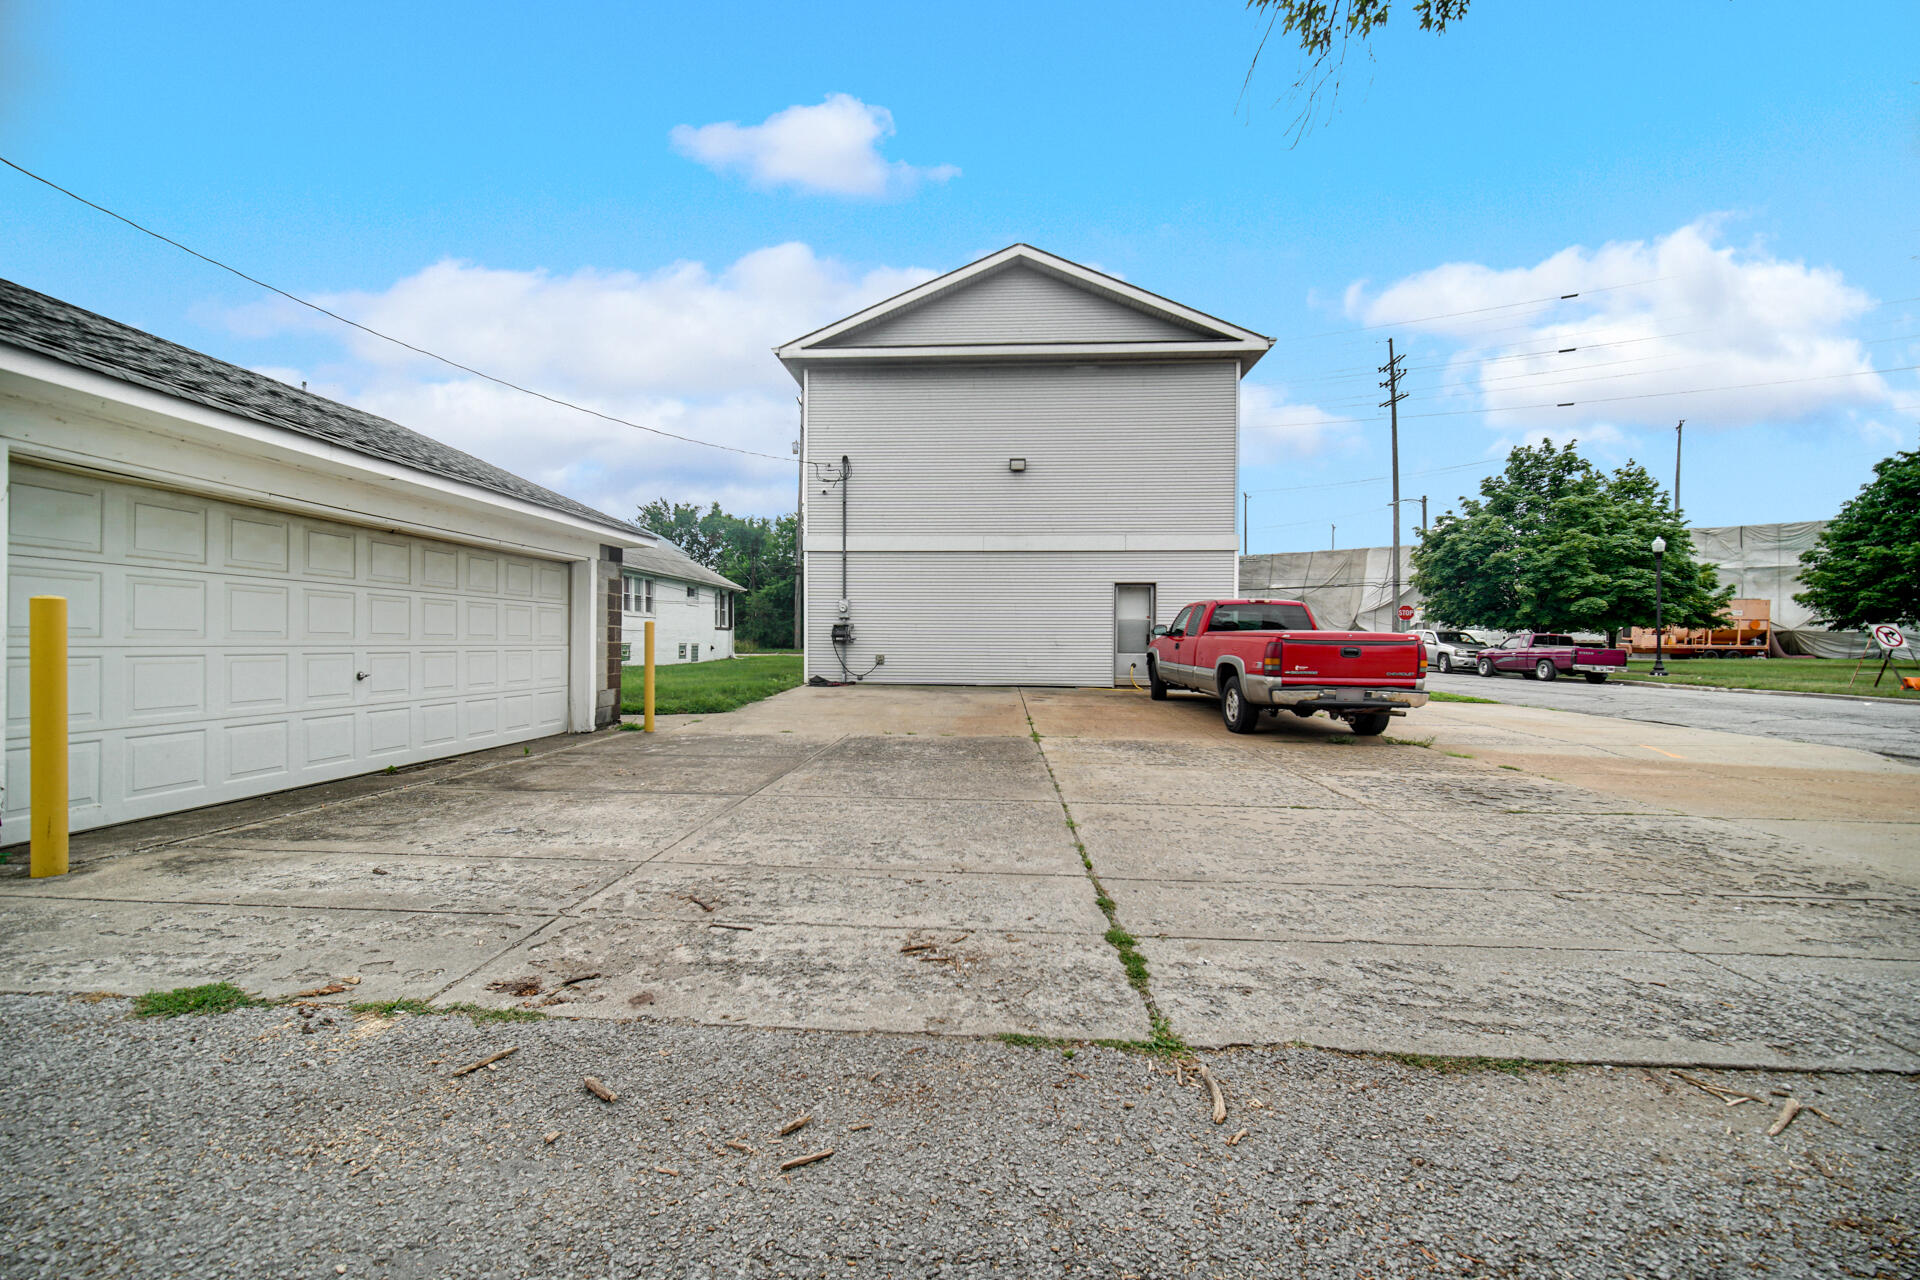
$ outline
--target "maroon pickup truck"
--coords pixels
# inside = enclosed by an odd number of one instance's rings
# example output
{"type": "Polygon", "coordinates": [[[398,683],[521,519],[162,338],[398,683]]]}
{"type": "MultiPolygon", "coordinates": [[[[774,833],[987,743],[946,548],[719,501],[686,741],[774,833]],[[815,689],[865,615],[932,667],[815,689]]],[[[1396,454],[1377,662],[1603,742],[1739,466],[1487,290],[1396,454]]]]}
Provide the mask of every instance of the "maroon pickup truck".
{"type": "Polygon", "coordinates": [[[1492,677],[1501,672],[1518,672],[1530,678],[1546,681],[1554,680],[1562,673],[1583,675],[1589,683],[1604,683],[1610,675],[1624,675],[1628,656],[1622,649],[1581,646],[1565,634],[1523,632],[1482,650],[1477,659],[1477,673],[1483,677],[1492,677]]]}
{"type": "Polygon", "coordinates": [[[1197,602],[1181,610],[1170,627],[1156,626],[1146,659],[1150,693],[1155,700],[1164,699],[1172,686],[1217,696],[1227,728],[1236,733],[1254,733],[1262,711],[1288,710],[1304,719],[1321,710],[1348,722],[1357,735],[1378,735],[1393,717],[1425,703],[1426,652],[1417,635],[1408,634],[1322,631],[1303,602],[1280,600],[1223,600],[1197,602]]]}

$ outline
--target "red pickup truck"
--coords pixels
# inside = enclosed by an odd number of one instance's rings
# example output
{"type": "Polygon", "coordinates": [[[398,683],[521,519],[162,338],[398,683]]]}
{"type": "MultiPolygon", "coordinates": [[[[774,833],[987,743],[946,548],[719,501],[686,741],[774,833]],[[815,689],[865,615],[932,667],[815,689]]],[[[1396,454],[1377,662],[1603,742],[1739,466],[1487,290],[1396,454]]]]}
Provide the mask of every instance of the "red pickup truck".
{"type": "Polygon", "coordinates": [[[1623,649],[1580,646],[1569,636],[1562,634],[1522,632],[1479,652],[1476,665],[1478,675],[1490,678],[1501,672],[1520,672],[1530,678],[1551,682],[1562,673],[1580,673],[1591,683],[1604,683],[1610,675],[1625,675],[1627,655],[1623,649]]]}
{"type": "Polygon", "coordinates": [[[1217,696],[1227,728],[1236,733],[1255,732],[1261,712],[1285,709],[1304,718],[1322,710],[1349,723],[1357,735],[1378,735],[1393,717],[1429,701],[1424,689],[1427,661],[1424,647],[1414,634],[1322,631],[1304,603],[1282,600],[1219,600],[1198,602],[1182,609],[1170,626],[1156,626],[1146,659],[1151,697],[1165,699],[1170,688],[1177,687],[1217,696]]]}

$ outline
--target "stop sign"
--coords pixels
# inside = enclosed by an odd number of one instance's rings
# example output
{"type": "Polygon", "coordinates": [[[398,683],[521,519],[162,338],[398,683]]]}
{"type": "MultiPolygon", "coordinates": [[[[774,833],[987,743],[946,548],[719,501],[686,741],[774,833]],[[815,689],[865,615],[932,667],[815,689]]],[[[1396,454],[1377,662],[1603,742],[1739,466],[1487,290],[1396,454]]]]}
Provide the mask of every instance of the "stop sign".
{"type": "Polygon", "coordinates": [[[1397,611],[1399,619],[1403,621],[1409,621],[1414,617],[1415,611],[1414,606],[1402,604],[1397,611]]]}

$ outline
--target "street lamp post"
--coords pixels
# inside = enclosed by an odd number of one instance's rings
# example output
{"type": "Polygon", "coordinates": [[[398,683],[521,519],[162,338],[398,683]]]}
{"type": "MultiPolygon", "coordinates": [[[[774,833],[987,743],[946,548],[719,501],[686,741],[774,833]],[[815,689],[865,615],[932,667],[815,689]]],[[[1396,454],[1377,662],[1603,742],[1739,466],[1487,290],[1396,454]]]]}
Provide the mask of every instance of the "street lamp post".
{"type": "Polygon", "coordinates": [[[1664,666],[1663,655],[1663,585],[1662,564],[1666,543],[1664,538],[1656,536],[1650,545],[1655,558],[1656,582],[1656,658],[1650,675],[1662,677],[1668,674],[1664,666]]]}

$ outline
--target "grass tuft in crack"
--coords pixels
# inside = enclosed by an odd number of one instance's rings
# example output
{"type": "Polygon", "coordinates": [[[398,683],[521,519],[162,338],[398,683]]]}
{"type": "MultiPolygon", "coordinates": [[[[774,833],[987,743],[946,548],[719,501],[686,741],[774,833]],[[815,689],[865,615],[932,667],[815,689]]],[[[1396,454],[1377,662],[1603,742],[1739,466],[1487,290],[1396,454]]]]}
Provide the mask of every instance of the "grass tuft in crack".
{"type": "MultiPolygon", "coordinates": [[[[1163,1055],[1191,1052],[1189,1048],[1175,1032],[1155,1001],[1150,988],[1150,975],[1146,960],[1137,948],[1138,940],[1119,924],[1116,904],[1101,883],[1051,764],[1042,748],[1040,755],[1061,806],[1067,829],[1096,895],[1095,902],[1110,925],[1103,938],[1117,951],[1131,985],[1142,999],[1152,1032],[1151,1038],[1143,1041],[1098,1040],[1093,1043],[1129,1051],[1163,1055]]],[[[1027,716],[1032,739],[1038,747],[1042,739],[1028,711],[1027,716]]]]}
{"type": "Polygon", "coordinates": [[[133,1016],[147,1018],[193,1015],[222,1014],[241,1008],[261,1006],[269,1003],[251,996],[231,983],[220,982],[147,993],[136,998],[132,1011],[133,1016]]]}
{"type": "Polygon", "coordinates": [[[514,1008],[491,1008],[465,1002],[439,1006],[414,998],[400,998],[386,1001],[356,1002],[349,1005],[350,1011],[389,1017],[402,1013],[420,1016],[464,1014],[477,1024],[542,1020],[547,1016],[539,1011],[514,1008]]]}

